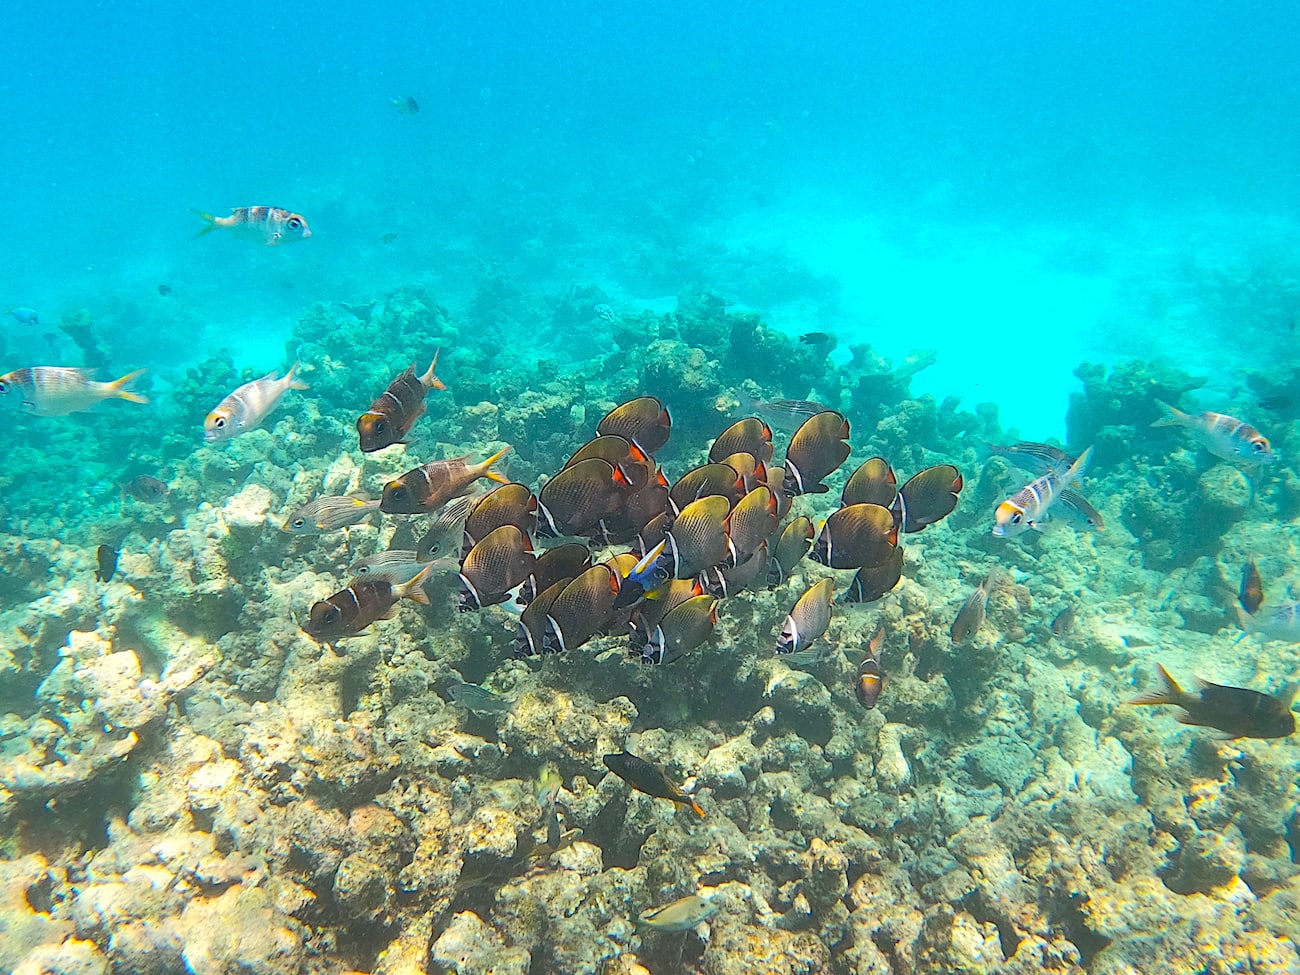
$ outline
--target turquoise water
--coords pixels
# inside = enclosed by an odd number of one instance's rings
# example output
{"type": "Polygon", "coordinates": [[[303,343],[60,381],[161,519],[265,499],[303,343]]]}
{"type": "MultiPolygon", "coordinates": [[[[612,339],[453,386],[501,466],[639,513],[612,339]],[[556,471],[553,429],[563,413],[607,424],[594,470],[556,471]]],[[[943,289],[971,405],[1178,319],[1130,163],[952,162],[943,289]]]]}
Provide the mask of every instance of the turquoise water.
{"type": "MultiPolygon", "coordinates": [[[[1296,335],[1300,174],[1293,6],[971,5],[384,6],[13,5],[0,16],[0,187],[0,309],[35,309],[39,323],[0,314],[0,374],[40,365],[94,368],[102,381],[138,370],[148,405],[112,401],[60,418],[0,402],[6,464],[0,474],[0,867],[14,896],[0,903],[0,970],[502,972],[1296,971],[1296,740],[1239,738],[1176,723],[1173,709],[1126,707],[1162,662],[1187,689],[1195,677],[1279,695],[1299,664],[1297,634],[1238,614],[1242,567],[1259,565],[1266,615],[1296,596],[1296,335]],[[877,453],[904,479],[932,465],[955,464],[965,483],[954,515],[904,539],[903,581],[877,603],[835,606],[820,658],[792,668],[773,654],[785,616],[818,579],[853,577],[803,560],[782,585],[725,596],[704,646],[662,669],[632,664],[620,627],[554,659],[513,660],[518,605],[457,614],[455,572],[437,571],[429,596],[328,650],[298,628],[361,556],[414,545],[429,520],[393,515],[303,538],[277,531],[288,512],[323,494],[369,495],[422,462],[510,447],[504,473],[539,492],[617,404],[646,394],[672,413],[672,436],[654,455],[671,484],[753,400],[813,399],[848,419],[852,454],[791,511],[821,529],[852,470],[877,453]],[[995,508],[1036,476],[987,453],[1023,438],[1095,453],[1078,492],[1105,517],[1104,532],[1068,519],[1009,541],[991,537],[995,508]],[[440,350],[440,378],[405,445],[363,455],[353,424],[396,375],[440,350]],[[239,385],[297,361],[309,389],[290,391],[257,430],[205,445],[203,418],[239,385]],[[1264,466],[1215,455],[1190,430],[1154,428],[1160,400],[1246,420],[1270,440],[1277,461],[1264,466]],[[261,204],[289,208],[309,221],[310,239],[261,247],[195,216],[261,204]],[[624,749],[660,763],[708,815],[628,789],[601,760],[624,749]],[[700,891],[715,909],[703,929],[638,928],[639,913],[700,891]],[[880,704],[865,711],[853,689],[871,635],[884,626],[880,704]],[[534,782],[553,766],[565,846],[551,853],[534,782]],[[950,630],[967,597],[996,566],[984,623],[962,642],[950,630]],[[481,683],[513,704],[472,713],[449,700],[457,683],[481,683]],[[161,502],[125,490],[139,474],[169,485],[161,502]],[[120,553],[109,582],[94,579],[98,547],[120,553]]],[[[631,548],[631,537],[590,546],[597,560],[631,548]]],[[[792,432],[772,412],[777,466],[792,432]]]]}

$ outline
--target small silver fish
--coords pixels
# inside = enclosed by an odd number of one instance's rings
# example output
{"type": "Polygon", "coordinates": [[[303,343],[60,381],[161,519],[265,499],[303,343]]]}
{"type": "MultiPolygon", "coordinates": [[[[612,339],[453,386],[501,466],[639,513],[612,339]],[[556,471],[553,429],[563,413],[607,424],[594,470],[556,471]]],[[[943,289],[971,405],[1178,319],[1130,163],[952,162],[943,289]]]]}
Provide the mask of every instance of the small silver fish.
{"type": "Polygon", "coordinates": [[[447,689],[448,696],[455,702],[475,713],[491,713],[502,714],[510,712],[514,706],[512,702],[478,685],[467,683],[453,685],[447,689]]]}
{"type": "Polygon", "coordinates": [[[1244,611],[1240,613],[1244,637],[1247,633],[1256,633],[1268,639],[1292,642],[1300,642],[1300,602],[1290,601],[1268,607],[1253,615],[1246,614],[1244,611]]]}
{"type": "Polygon", "coordinates": [[[346,571],[353,580],[387,581],[391,584],[398,584],[406,581],[426,567],[431,567],[434,571],[445,570],[455,571],[459,566],[454,556],[445,556],[432,560],[420,561],[415,550],[395,549],[377,553],[371,556],[357,560],[346,571]]]}
{"type": "Polygon", "coordinates": [[[417,560],[424,562],[445,555],[460,553],[464,523],[469,513],[482,495],[478,493],[472,493],[455,499],[447,504],[439,513],[424,535],[419,539],[416,549],[417,560]]]}
{"type": "Polygon", "coordinates": [[[380,500],[369,501],[351,496],[325,496],[308,502],[291,512],[282,526],[282,531],[297,535],[310,535],[333,531],[354,525],[379,511],[380,500]]]}
{"type": "Polygon", "coordinates": [[[1252,426],[1234,417],[1214,412],[1206,412],[1196,415],[1187,414],[1162,401],[1156,400],[1164,415],[1153,423],[1153,427],[1180,426],[1189,430],[1212,455],[1227,460],[1243,460],[1259,464],[1271,464],[1277,459],[1268,439],[1252,426]]]}
{"type": "Polygon", "coordinates": [[[705,921],[717,911],[717,907],[709,900],[698,894],[692,894],[678,899],[662,906],[644,911],[638,916],[638,921],[645,926],[665,931],[689,931],[705,921]]]}

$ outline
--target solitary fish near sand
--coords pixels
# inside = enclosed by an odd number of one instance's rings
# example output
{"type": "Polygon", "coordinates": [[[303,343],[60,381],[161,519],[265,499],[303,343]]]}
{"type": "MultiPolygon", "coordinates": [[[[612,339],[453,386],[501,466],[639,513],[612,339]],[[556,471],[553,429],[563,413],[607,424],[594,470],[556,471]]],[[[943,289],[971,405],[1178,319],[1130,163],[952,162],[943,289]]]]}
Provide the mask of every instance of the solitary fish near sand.
{"type": "Polygon", "coordinates": [[[112,382],[97,382],[91,378],[91,372],[78,368],[39,366],[13,371],[0,377],[0,396],[13,397],[19,400],[23,409],[37,416],[57,416],[88,410],[104,400],[117,398],[140,404],[148,404],[148,398],[125,387],[146,370],[136,370],[112,382]]]}

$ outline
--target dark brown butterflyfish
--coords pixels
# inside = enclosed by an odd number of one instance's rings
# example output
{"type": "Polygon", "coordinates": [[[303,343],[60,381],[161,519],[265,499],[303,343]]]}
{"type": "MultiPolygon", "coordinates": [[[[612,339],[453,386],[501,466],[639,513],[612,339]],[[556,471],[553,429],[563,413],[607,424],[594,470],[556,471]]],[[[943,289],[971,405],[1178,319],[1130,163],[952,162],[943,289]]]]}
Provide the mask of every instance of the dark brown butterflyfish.
{"type": "Polygon", "coordinates": [[[96,555],[97,559],[96,578],[100,583],[106,583],[111,580],[117,569],[119,554],[118,550],[108,545],[100,545],[97,549],[96,555]]]}
{"type": "Polygon", "coordinates": [[[720,496],[727,499],[729,508],[735,505],[745,493],[744,483],[735,469],[727,465],[711,463],[688,470],[670,488],[670,501],[675,512],[679,512],[692,502],[708,496],[720,496]]]}
{"type": "Polygon", "coordinates": [[[871,503],[889,508],[897,495],[897,478],[892,468],[884,458],[877,456],[869,459],[859,466],[847,481],[843,490],[841,504],[845,506],[860,503],[871,503]]]}
{"type": "Polygon", "coordinates": [[[537,557],[530,575],[520,592],[520,602],[530,604],[537,595],[559,581],[575,578],[591,566],[591,554],[586,545],[579,543],[566,543],[547,549],[537,557]]]}
{"type": "Polygon", "coordinates": [[[834,579],[823,579],[802,594],[787,617],[777,641],[776,649],[778,654],[792,653],[806,649],[826,632],[831,618],[834,587],[834,579]]]}
{"type": "Polygon", "coordinates": [[[534,567],[535,559],[528,536],[513,524],[504,524],[495,529],[474,545],[466,555],[460,573],[460,588],[458,608],[463,612],[503,602],[508,598],[508,593],[526,580],[534,567]]]}
{"type": "Polygon", "coordinates": [[[1185,692],[1162,666],[1157,662],[1158,688],[1127,701],[1131,705],[1172,705],[1183,709],[1176,719],[1184,724],[1210,727],[1224,732],[1231,737],[1274,738],[1287,737],[1295,731],[1295,717],[1291,710],[1299,685],[1292,684],[1275,696],[1252,690],[1198,680],[1198,694],[1185,692]]]}
{"type": "Polygon", "coordinates": [[[726,529],[726,520],[730,510],[728,499],[717,495],[711,495],[692,502],[682,509],[667,533],[667,547],[664,555],[672,565],[672,578],[688,578],[727,559],[733,553],[726,529]]]}
{"type": "Polygon", "coordinates": [[[448,502],[468,492],[475,481],[481,478],[487,478],[500,483],[510,482],[491,466],[511,449],[509,444],[480,463],[469,464],[470,454],[444,460],[433,461],[409,471],[385,485],[379,510],[389,514],[417,514],[435,511],[448,502]]]}
{"type": "Polygon", "coordinates": [[[727,456],[734,453],[749,453],[760,463],[764,463],[772,458],[774,452],[771,427],[758,417],[747,417],[736,422],[721,433],[710,448],[709,461],[715,463],[724,462],[727,456]]]}
{"type": "Polygon", "coordinates": [[[653,797],[666,799],[688,806],[703,818],[706,814],[693,797],[684,793],[678,784],[672,781],[661,767],[626,751],[619,753],[603,755],[603,762],[608,769],[636,790],[653,797]]]}
{"type": "Polygon", "coordinates": [[[544,643],[548,625],[548,614],[552,604],[572,579],[565,578],[555,582],[546,588],[539,591],[529,602],[520,615],[518,632],[514,641],[513,654],[516,659],[547,653],[544,643]]]}
{"type": "Polygon", "coordinates": [[[852,452],[849,443],[850,425],[843,415],[835,411],[826,411],[812,416],[802,424],[792,437],[787,448],[784,469],[785,473],[783,489],[790,496],[825,493],[829,488],[820,481],[840,466],[852,452]]]}
{"type": "Polygon", "coordinates": [[[646,396],[625,402],[611,410],[598,424],[597,433],[601,435],[616,435],[635,443],[647,454],[654,454],[667,442],[671,428],[671,419],[668,412],[656,397],[646,396]]]}
{"type": "Polygon", "coordinates": [[[425,399],[427,392],[434,388],[442,390],[447,388],[435,374],[438,355],[436,350],[432,363],[423,375],[417,376],[413,364],[391,382],[383,394],[375,400],[356,422],[361,451],[373,452],[402,441],[417,420],[426,410],[425,399]]]}
{"type": "Polygon", "coordinates": [[[962,476],[956,467],[949,465],[937,465],[923,470],[912,476],[900,489],[892,507],[895,517],[904,533],[916,533],[941,520],[954,510],[964,484],[962,476]]]}
{"type": "Polygon", "coordinates": [[[772,587],[783,583],[788,577],[791,570],[808,552],[814,537],[814,528],[811,519],[806,516],[798,516],[787,524],[780,533],[770,563],[767,584],[772,587]]]}
{"type": "Polygon", "coordinates": [[[632,655],[641,662],[651,664],[671,663],[702,644],[711,636],[717,621],[717,610],[718,598],[709,594],[700,594],[691,597],[669,611],[653,629],[644,645],[632,648],[632,655]]]}
{"type": "Polygon", "coordinates": [[[860,568],[839,601],[843,603],[866,603],[873,602],[882,598],[896,587],[901,578],[904,556],[903,546],[897,546],[889,559],[880,565],[860,568]]]}
{"type": "Polygon", "coordinates": [[[764,485],[755,488],[743,497],[727,516],[724,525],[732,549],[731,564],[735,565],[744,561],[772,536],[778,526],[777,501],[770,488],[764,485]]]}
{"type": "Polygon", "coordinates": [[[476,500],[464,522],[463,530],[465,537],[464,547],[466,551],[497,528],[506,525],[513,525],[526,535],[530,535],[537,530],[537,502],[528,486],[513,482],[500,485],[476,500]]]}
{"type": "Polygon", "coordinates": [[[891,558],[898,542],[898,528],[890,511],[875,503],[859,503],[838,509],[828,517],[810,554],[812,560],[835,569],[858,568],[883,564],[891,558]]]}
{"type": "Polygon", "coordinates": [[[567,584],[551,604],[548,612],[542,647],[544,653],[557,653],[578,648],[606,627],[613,618],[615,601],[619,590],[619,580],[608,566],[598,563],[567,584]]]}
{"type": "Polygon", "coordinates": [[[620,487],[615,483],[616,469],[608,461],[593,457],[581,461],[560,471],[543,486],[537,496],[538,508],[538,534],[553,537],[582,535],[603,519],[617,513],[622,508],[623,498],[620,487]]]}

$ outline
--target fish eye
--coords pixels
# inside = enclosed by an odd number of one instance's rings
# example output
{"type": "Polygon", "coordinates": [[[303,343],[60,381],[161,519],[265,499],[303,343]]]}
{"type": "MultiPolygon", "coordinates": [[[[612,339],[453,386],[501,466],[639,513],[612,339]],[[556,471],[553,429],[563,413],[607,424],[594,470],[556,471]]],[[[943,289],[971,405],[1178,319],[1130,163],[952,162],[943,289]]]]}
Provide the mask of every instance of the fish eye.
{"type": "Polygon", "coordinates": [[[302,227],[302,220],[297,217],[291,217],[288,222],[289,229],[297,230],[302,227]]]}
{"type": "Polygon", "coordinates": [[[1018,524],[1022,521],[1022,516],[1018,513],[1012,516],[1011,521],[1012,524],[1018,524]]]}
{"type": "Polygon", "coordinates": [[[1252,448],[1257,452],[1262,452],[1268,448],[1265,442],[1261,440],[1257,440],[1252,443],[1252,448]]]}
{"type": "Polygon", "coordinates": [[[374,421],[373,430],[377,433],[383,433],[386,429],[386,422],[382,419],[374,421]]]}
{"type": "Polygon", "coordinates": [[[397,500],[404,499],[407,495],[407,489],[404,487],[398,487],[393,489],[392,493],[392,497],[397,500]]]}
{"type": "Polygon", "coordinates": [[[337,622],[339,618],[340,613],[337,607],[332,607],[324,613],[322,617],[322,622],[329,624],[337,622]]]}
{"type": "Polygon", "coordinates": [[[226,421],[224,417],[216,417],[213,422],[214,426],[218,428],[222,428],[226,425],[226,421]]]}
{"type": "Polygon", "coordinates": [[[301,517],[293,519],[292,526],[296,528],[302,528],[305,524],[305,518],[301,517]]]}
{"type": "Polygon", "coordinates": [[[8,390],[8,384],[0,381],[0,394],[7,394],[8,390]]]}

